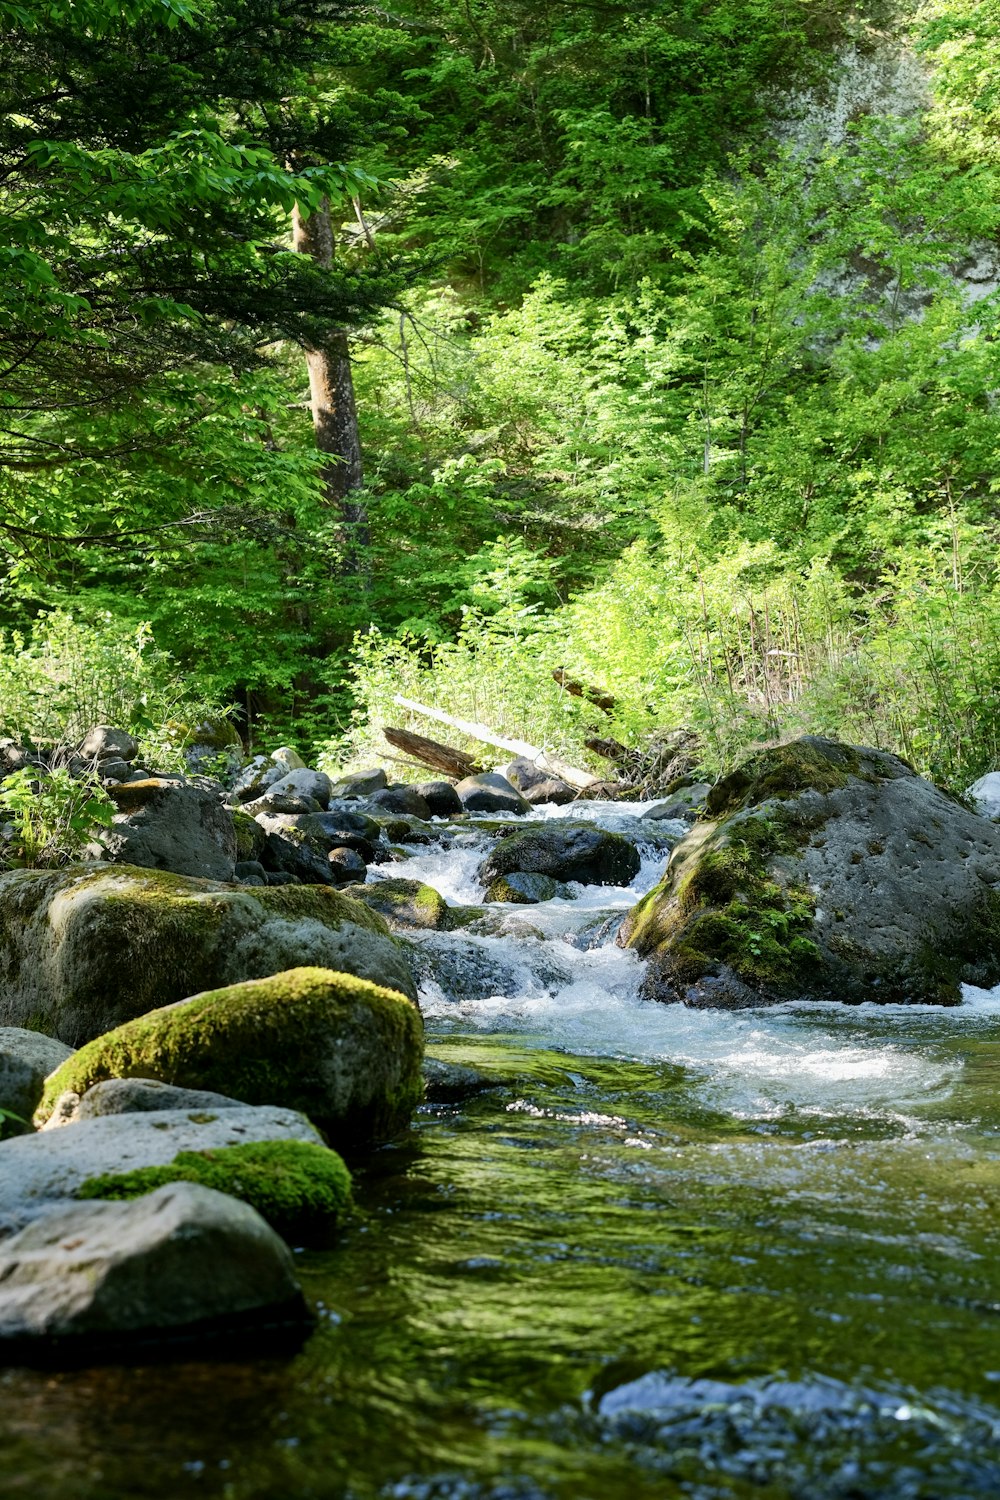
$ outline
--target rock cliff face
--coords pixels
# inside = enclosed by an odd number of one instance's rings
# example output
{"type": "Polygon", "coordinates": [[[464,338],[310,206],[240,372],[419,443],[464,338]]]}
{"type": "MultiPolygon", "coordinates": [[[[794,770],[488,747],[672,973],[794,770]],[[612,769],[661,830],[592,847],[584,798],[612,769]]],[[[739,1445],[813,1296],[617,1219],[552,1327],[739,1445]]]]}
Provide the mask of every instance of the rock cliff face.
{"type": "Polygon", "coordinates": [[[1000,980],[1000,826],[976,815],[890,754],[811,737],[759,753],[716,785],[709,798],[706,816],[673,851],[664,879],[628,915],[619,940],[650,959],[648,994],[696,1006],[745,1007],[791,999],[957,1004],[962,981],[989,986],[1000,980]]]}

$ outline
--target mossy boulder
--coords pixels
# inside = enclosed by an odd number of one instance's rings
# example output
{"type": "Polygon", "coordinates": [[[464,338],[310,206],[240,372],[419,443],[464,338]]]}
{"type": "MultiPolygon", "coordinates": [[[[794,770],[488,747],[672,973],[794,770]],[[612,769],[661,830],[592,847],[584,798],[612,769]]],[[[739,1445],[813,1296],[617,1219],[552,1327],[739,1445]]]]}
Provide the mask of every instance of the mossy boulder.
{"type": "Polygon", "coordinates": [[[546,875],[557,881],[575,881],[586,884],[627,885],[639,871],[641,860],[636,846],[624,835],[605,830],[593,823],[568,820],[552,820],[522,832],[513,833],[499,839],[479,869],[479,878],[488,888],[495,881],[516,871],[546,875]]]}
{"type": "Polygon", "coordinates": [[[76,1191],[77,1199],[128,1200],[141,1197],[171,1182],[192,1182],[227,1194],[249,1204],[284,1238],[292,1243],[323,1246],[329,1242],[338,1219],[350,1200],[351,1176],[341,1157],[327,1147],[291,1140],[255,1142],[213,1150],[180,1152],[169,1165],[141,1168],[126,1173],[105,1173],[87,1179],[76,1191]]]}
{"type": "Polygon", "coordinates": [[[452,920],[452,910],[437,890],[416,880],[394,877],[347,887],[344,892],[387,919],[391,924],[410,929],[437,930],[451,930],[454,926],[463,924],[452,920]]]}
{"type": "Polygon", "coordinates": [[[327,887],[242,888],[127,867],[91,865],[52,871],[12,871],[0,876],[0,1023],[42,1031],[74,1047],[148,1011],[201,991],[306,965],[316,965],[362,977],[415,998],[415,984],[405,955],[379,914],[327,887]]]}
{"type": "Polygon", "coordinates": [[[650,960],[646,988],[653,997],[700,1006],[742,1007],[793,999],[958,1004],[962,982],[991,985],[1000,980],[1000,830],[886,752],[810,737],[759,752],[712,788],[705,818],[674,849],[663,880],[629,913],[618,940],[650,960]]]}
{"type": "Polygon", "coordinates": [[[81,1095],[103,1079],[141,1077],[186,1088],[219,1092],[253,1105],[278,1105],[306,1114],[335,1146],[356,1148],[389,1137],[405,1126],[422,1093],[423,1024],[418,1009],[402,994],[348,975],[318,968],[300,968],[266,978],[203,993],[135,1019],[85,1045],[49,1077],[34,1120],[44,1125],[64,1091],[81,1095]]]}

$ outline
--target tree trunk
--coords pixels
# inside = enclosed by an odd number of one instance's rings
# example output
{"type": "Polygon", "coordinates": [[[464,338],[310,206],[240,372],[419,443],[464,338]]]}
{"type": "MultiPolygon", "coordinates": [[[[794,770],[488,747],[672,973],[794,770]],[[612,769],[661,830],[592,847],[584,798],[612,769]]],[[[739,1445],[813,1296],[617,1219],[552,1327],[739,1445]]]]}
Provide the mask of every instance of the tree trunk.
{"type": "MultiPolygon", "coordinates": [[[[320,347],[304,349],[310,384],[310,399],[316,446],[325,459],[321,471],[327,502],[339,513],[342,521],[344,572],[352,574],[363,573],[362,556],[369,543],[367,508],[359,497],[363,482],[363,467],[347,334],[341,329],[332,329],[320,347]]],[[[329,268],[333,264],[334,238],[329,205],[326,201],[306,219],[296,204],[293,216],[293,246],[298,253],[310,256],[318,265],[329,268]]]]}

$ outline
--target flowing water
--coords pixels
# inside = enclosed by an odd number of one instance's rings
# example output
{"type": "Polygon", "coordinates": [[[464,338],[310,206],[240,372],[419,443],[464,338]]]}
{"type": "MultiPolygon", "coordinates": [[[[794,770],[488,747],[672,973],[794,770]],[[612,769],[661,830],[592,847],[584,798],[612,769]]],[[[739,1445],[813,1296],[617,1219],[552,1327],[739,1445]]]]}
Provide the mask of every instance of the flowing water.
{"type": "MultiPolygon", "coordinates": [[[[578,888],[578,900],[499,909],[493,935],[427,934],[417,962],[431,1054],[485,1073],[495,1085],[460,1104],[424,1106],[410,1134],[368,1160],[357,1180],[358,1211],[333,1252],[296,1253],[301,1279],[320,1316],[316,1332],[295,1357],[62,1373],[0,1371],[0,1494],[37,1500],[196,1496],[317,1500],[624,1500],[793,1497],[797,1500],[939,1500],[1000,1495],[1000,997],[972,991],[958,1009],[790,1006],[757,1013],[696,1012],[639,1000],[640,963],[612,944],[617,919],[663,868],[664,850],[650,847],[634,889],[578,888]]],[[[471,833],[449,850],[426,849],[404,867],[458,903],[480,899],[475,873],[486,839],[471,833]]],[[[634,834],[636,809],[595,805],[581,811],[634,834]]]]}

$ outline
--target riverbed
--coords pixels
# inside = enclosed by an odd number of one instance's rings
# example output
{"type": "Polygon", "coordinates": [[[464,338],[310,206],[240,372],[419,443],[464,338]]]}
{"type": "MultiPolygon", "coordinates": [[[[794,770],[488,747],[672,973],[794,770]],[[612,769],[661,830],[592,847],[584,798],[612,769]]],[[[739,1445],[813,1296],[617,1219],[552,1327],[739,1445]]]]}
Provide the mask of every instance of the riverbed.
{"type": "MultiPolygon", "coordinates": [[[[665,851],[649,844],[634,888],[576,888],[576,900],[501,909],[493,935],[424,934],[418,957],[430,1055],[483,1073],[492,1085],[461,1101],[424,1105],[408,1134],[360,1166],[355,1211],[333,1251],[295,1253],[299,1274],[319,1321],[296,1355],[52,1373],[0,1370],[0,1495],[95,1500],[208,1496],[236,1500],[648,1500],[771,1497],[792,1500],[939,1500],[1000,1495],[1000,994],[968,991],[960,1008],[792,1005],[751,1013],[699,1012],[640,999],[641,963],[613,943],[618,919],[662,870],[665,851]]],[[[474,876],[488,836],[473,834],[370,875],[406,874],[435,885],[451,903],[481,900],[474,876]]],[[[642,807],[596,804],[573,811],[639,837],[642,807]]]]}

